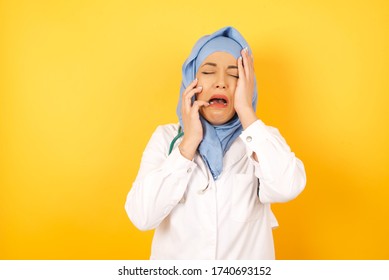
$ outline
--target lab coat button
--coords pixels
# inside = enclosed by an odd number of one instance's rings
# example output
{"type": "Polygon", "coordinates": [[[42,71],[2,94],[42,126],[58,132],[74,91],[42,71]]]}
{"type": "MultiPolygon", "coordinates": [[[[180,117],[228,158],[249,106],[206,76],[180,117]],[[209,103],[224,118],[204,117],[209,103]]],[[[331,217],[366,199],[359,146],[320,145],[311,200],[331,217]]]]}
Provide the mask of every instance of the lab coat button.
{"type": "Polygon", "coordinates": [[[190,167],[187,171],[187,173],[190,173],[192,170],[190,167]]]}
{"type": "Polygon", "coordinates": [[[252,141],[252,137],[251,136],[247,136],[246,139],[247,142],[251,142],[252,141]]]}

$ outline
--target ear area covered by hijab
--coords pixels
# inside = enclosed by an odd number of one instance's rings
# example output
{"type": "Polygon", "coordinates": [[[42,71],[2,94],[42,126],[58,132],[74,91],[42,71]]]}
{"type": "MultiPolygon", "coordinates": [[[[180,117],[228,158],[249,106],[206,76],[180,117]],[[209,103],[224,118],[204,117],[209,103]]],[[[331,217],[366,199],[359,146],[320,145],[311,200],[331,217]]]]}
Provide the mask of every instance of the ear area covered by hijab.
{"type": "MultiPolygon", "coordinates": [[[[199,39],[194,46],[189,56],[184,63],[182,67],[182,81],[180,89],[180,96],[176,111],[181,126],[185,134],[185,128],[183,125],[181,112],[182,100],[182,95],[186,88],[195,78],[198,66],[211,53],[217,51],[225,51],[231,53],[236,59],[239,54],[240,50],[247,47],[250,54],[251,50],[243,36],[234,28],[229,26],[221,29],[209,35],[204,36],[199,39]]],[[[198,148],[199,153],[212,173],[214,180],[217,180],[223,169],[223,157],[236,138],[240,135],[243,129],[237,114],[231,120],[224,124],[215,126],[211,124],[200,115],[200,119],[203,127],[203,139],[198,148]]],[[[257,91],[256,80],[254,77],[254,91],[252,103],[254,111],[256,110],[257,96],[257,91]]]]}

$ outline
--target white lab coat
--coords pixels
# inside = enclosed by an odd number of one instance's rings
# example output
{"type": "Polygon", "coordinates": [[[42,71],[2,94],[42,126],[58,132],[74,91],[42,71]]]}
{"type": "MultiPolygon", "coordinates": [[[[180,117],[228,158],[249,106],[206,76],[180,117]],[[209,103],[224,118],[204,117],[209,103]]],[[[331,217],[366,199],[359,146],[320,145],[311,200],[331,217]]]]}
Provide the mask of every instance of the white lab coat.
{"type": "MultiPolygon", "coordinates": [[[[152,136],[143,154],[139,173],[127,197],[125,208],[133,224],[141,230],[155,229],[150,259],[275,259],[272,229],[278,225],[270,207],[271,203],[288,201],[296,197],[305,187],[306,179],[303,163],[294,155],[277,129],[266,125],[258,119],[245,130],[234,142],[224,156],[223,171],[215,182],[204,162],[197,153],[193,161],[184,158],[177,147],[168,156],[169,147],[173,138],[178,134],[178,124],[174,124],[159,126],[152,136]],[[253,151],[257,154],[258,162],[251,158],[253,151]]],[[[175,148],[181,142],[177,141],[175,148]]]]}

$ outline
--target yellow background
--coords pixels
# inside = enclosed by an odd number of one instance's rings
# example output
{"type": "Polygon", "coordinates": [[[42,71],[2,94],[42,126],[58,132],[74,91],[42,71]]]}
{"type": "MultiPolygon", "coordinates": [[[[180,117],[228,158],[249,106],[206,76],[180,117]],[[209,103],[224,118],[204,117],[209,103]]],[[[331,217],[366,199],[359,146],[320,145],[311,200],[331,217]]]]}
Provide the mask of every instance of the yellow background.
{"type": "Polygon", "coordinates": [[[140,232],[130,222],[124,210],[125,199],[137,172],[144,147],[157,125],[177,121],[175,110],[179,91],[181,66],[197,38],[227,25],[237,27],[253,48],[259,89],[258,116],[267,124],[278,127],[292,149],[305,164],[308,180],[306,189],[295,201],[272,206],[281,225],[274,233],[277,259],[389,259],[389,171],[389,133],[388,129],[389,79],[389,2],[385,0],[358,1],[312,0],[180,1],[87,1],[1,0],[0,8],[0,259],[148,259],[152,232],[140,232]]]}

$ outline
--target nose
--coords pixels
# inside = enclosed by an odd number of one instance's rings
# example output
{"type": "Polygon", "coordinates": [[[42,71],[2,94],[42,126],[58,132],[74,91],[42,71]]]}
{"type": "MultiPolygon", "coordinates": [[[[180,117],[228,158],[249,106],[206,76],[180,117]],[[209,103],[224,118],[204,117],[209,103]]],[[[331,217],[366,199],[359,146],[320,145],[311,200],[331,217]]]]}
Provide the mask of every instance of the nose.
{"type": "Polygon", "coordinates": [[[227,85],[226,86],[225,78],[224,74],[219,74],[221,75],[218,75],[216,83],[216,88],[221,89],[226,89],[227,85]]]}

